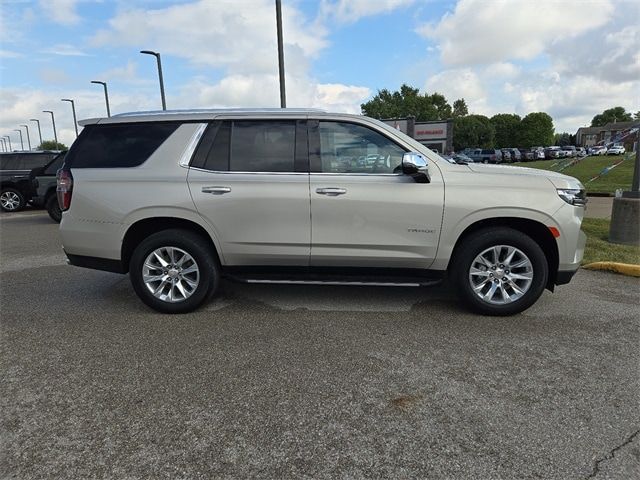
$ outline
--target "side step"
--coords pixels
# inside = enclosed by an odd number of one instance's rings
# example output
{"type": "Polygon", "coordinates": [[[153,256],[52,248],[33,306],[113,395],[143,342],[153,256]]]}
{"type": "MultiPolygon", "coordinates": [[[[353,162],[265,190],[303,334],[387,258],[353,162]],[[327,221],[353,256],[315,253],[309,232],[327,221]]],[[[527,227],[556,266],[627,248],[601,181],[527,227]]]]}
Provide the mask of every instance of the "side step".
{"type": "Polygon", "coordinates": [[[276,273],[248,272],[225,272],[225,277],[230,280],[244,283],[257,284],[321,285],[360,286],[403,287],[420,287],[438,285],[444,280],[442,275],[421,272],[417,275],[381,275],[333,274],[309,272],[300,273],[286,272],[276,273]]]}

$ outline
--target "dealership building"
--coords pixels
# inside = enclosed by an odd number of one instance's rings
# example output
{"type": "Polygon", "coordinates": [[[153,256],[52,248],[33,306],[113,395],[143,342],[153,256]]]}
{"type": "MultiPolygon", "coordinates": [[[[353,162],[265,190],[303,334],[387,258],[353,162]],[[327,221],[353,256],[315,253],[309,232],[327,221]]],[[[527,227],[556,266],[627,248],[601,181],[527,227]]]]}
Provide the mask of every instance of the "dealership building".
{"type": "Polygon", "coordinates": [[[440,153],[447,153],[453,151],[453,120],[422,122],[416,122],[414,117],[389,119],[382,120],[387,124],[403,132],[431,149],[440,153]]]}
{"type": "Polygon", "coordinates": [[[603,126],[597,127],[582,127],[577,130],[576,135],[576,146],[589,147],[601,143],[607,144],[616,140],[615,139],[631,129],[640,127],[640,121],[636,120],[634,121],[618,122],[608,123],[603,126]]]}

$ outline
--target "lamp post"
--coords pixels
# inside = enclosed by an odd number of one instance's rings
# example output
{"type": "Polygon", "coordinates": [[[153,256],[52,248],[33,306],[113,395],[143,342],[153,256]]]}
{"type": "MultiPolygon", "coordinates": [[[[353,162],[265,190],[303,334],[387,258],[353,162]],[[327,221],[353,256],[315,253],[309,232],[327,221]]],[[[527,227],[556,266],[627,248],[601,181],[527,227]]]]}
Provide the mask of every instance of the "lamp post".
{"type": "Polygon", "coordinates": [[[8,142],[9,146],[9,151],[12,151],[12,146],[11,142],[10,137],[11,136],[7,135],[4,137],[2,138],[6,138],[8,142]]]}
{"type": "Polygon", "coordinates": [[[28,146],[30,152],[31,150],[31,148],[30,137],[28,125],[21,124],[20,126],[23,127],[25,127],[27,136],[28,146]]]}
{"type": "Polygon", "coordinates": [[[74,126],[75,127],[76,139],[78,136],[78,130],[77,121],[76,117],[75,104],[73,99],[61,99],[61,101],[66,102],[70,102],[71,104],[73,116],[74,126]]]}
{"type": "Polygon", "coordinates": [[[161,97],[162,106],[162,110],[165,111],[166,109],[166,104],[164,87],[163,76],[161,61],[161,57],[160,53],[148,50],[143,50],[139,53],[144,54],[152,55],[156,57],[159,80],[161,97]]]}
{"type": "Polygon", "coordinates": [[[282,26],[281,0],[275,0],[276,6],[276,15],[277,37],[278,53],[279,73],[280,95],[281,108],[286,108],[285,80],[284,61],[283,41],[282,26]]]}
{"type": "Polygon", "coordinates": [[[22,134],[21,130],[17,129],[15,129],[13,130],[19,132],[20,136],[21,147],[21,151],[24,151],[24,146],[22,134]]]}
{"type": "Polygon", "coordinates": [[[7,151],[7,148],[6,143],[4,138],[3,138],[1,139],[0,140],[2,144],[3,150],[3,151],[7,151]]]}
{"type": "Polygon", "coordinates": [[[94,80],[90,82],[94,84],[99,84],[103,86],[107,113],[107,116],[110,117],[110,112],[109,99],[108,94],[107,83],[102,81],[96,81],[94,80]]]}
{"type": "Polygon", "coordinates": [[[54,115],[53,111],[43,111],[43,113],[50,113],[52,120],[53,129],[55,144],[56,142],[56,149],[58,142],[57,135],[55,123],[54,115]]]}
{"type": "Polygon", "coordinates": [[[33,121],[37,123],[38,129],[39,138],[40,142],[40,147],[42,144],[42,137],[41,132],[40,121],[37,119],[30,119],[30,121],[33,121]]]}

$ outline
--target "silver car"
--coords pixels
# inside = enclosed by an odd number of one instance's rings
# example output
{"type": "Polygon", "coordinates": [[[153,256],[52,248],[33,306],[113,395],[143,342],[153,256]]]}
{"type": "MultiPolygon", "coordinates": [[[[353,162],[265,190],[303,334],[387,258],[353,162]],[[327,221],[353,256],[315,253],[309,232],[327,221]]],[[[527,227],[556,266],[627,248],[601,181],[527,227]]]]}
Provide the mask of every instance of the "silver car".
{"type": "Polygon", "coordinates": [[[578,180],[558,173],[515,167],[469,164],[452,164],[413,139],[379,121],[362,116],[293,109],[177,111],[129,114],[83,121],[84,130],[70,150],[58,175],[58,198],[62,212],[60,235],[69,264],[129,274],[134,289],[142,301],[158,311],[176,313],[192,311],[216,293],[222,278],[250,282],[406,286],[430,285],[448,277],[453,289],[474,310],[485,314],[508,315],[523,311],[536,301],[544,289],[568,282],[580,264],[586,239],[580,228],[584,210],[584,189],[578,180]]]}

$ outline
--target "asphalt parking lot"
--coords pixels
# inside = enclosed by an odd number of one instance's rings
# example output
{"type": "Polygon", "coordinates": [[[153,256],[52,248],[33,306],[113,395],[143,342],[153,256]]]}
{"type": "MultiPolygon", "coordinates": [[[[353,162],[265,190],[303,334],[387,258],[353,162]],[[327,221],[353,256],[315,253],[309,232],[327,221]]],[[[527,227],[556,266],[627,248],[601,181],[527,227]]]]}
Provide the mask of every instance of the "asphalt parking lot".
{"type": "Polygon", "coordinates": [[[387,289],[368,287],[261,286],[223,283],[222,296],[195,314],[171,316],[152,313],[134,296],[128,277],[65,266],[55,225],[42,210],[0,215],[0,392],[0,478],[10,478],[520,478],[640,478],[640,281],[601,272],[580,271],[572,283],[546,294],[529,311],[511,318],[482,317],[468,313],[444,287],[425,289],[387,289]]]}

